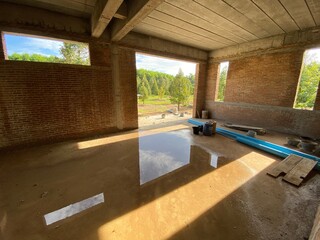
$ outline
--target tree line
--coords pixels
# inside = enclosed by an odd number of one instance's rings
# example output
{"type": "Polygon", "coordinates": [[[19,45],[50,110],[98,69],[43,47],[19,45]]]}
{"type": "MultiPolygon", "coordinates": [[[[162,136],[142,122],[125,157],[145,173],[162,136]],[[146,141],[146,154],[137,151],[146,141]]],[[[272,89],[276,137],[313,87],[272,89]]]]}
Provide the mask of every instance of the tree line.
{"type": "Polygon", "coordinates": [[[171,102],[177,104],[179,111],[180,105],[187,104],[189,99],[190,95],[192,95],[194,90],[195,76],[192,74],[185,76],[180,68],[176,76],[160,72],[143,69],[137,69],[137,86],[138,92],[140,99],[144,102],[150,95],[154,95],[160,97],[158,98],[163,100],[164,96],[169,96],[171,102]]]}
{"type": "Polygon", "coordinates": [[[63,42],[63,44],[60,48],[59,50],[60,52],[60,56],[36,54],[20,53],[14,53],[8,56],[9,61],[10,60],[29,61],[38,62],[45,62],[60,63],[71,64],[88,65],[90,64],[88,47],[87,45],[83,43],[79,43],[63,42]]]}

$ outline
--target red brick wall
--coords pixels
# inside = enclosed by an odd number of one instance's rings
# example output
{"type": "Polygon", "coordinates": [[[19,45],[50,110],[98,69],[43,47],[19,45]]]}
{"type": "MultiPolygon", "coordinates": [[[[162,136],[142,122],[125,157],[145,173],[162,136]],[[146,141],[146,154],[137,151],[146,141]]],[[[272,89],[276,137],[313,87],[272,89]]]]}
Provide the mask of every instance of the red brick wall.
{"type": "Polygon", "coordinates": [[[297,135],[308,136],[314,138],[319,138],[320,134],[320,128],[319,123],[320,115],[320,111],[316,111],[300,110],[291,108],[261,105],[237,103],[216,102],[212,101],[206,101],[206,108],[212,113],[212,117],[223,121],[246,125],[250,125],[264,127],[268,129],[297,135]]]}
{"type": "MultiPolygon", "coordinates": [[[[90,55],[92,66],[83,66],[47,63],[24,62],[18,61],[0,61],[0,148],[41,143],[60,141],[66,139],[89,136],[105,133],[120,131],[117,127],[116,108],[114,92],[114,83],[112,78],[111,53],[108,45],[96,45],[90,44],[90,55]]],[[[123,101],[124,120],[123,129],[138,128],[137,118],[135,56],[133,51],[121,50],[120,64],[121,68],[121,97],[123,101]]]]}
{"type": "MultiPolygon", "coordinates": [[[[214,102],[217,82],[218,63],[213,62],[209,64],[208,69],[206,100],[205,106],[209,111],[212,117],[217,119],[240,124],[259,126],[274,130],[313,137],[320,137],[320,131],[319,123],[320,115],[320,111],[308,111],[293,109],[293,105],[298,84],[303,54],[303,49],[289,52],[274,53],[255,56],[245,57],[230,61],[225,96],[225,102],[214,102]]],[[[315,110],[319,108],[319,100],[320,90],[318,90],[318,95],[315,110]]]]}
{"type": "Polygon", "coordinates": [[[209,101],[210,100],[214,100],[217,89],[217,83],[219,67],[219,63],[210,63],[212,64],[208,64],[208,74],[206,84],[206,94],[205,99],[209,101]]]}
{"type": "Polygon", "coordinates": [[[137,128],[138,124],[137,93],[136,71],[135,56],[135,51],[127,49],[123,49],[119,48],[120,76],[120,92],[122,100],[123,122],[124,128],[128,129],[137,128]]]}
{"type": "Polygon", "coordinates": [[[114,110],[113,106],[112,85],[111,72],[110,68],[88,67],[42,63],[17,62],[6,61],[5,64],[0,64],[0,103],[1,108],[0,123],[1,121],[0,130],[1,134],[0,147],[7,147],[7,146],[58,140],[67,138],[83,136],[105,132],[114,131],[115,127],[113,114],[114,110]]]}
{"type": "Polygon", "coordinates": [[[278,106],[292,107],[293,105],[300,72],[303,55],[303,51],[295,51],[297,52],[283,53],[276,53],[244,58],[236,60],[230,62],[225,95],[225,102],[238,102],[267,105],[278,106]]]}

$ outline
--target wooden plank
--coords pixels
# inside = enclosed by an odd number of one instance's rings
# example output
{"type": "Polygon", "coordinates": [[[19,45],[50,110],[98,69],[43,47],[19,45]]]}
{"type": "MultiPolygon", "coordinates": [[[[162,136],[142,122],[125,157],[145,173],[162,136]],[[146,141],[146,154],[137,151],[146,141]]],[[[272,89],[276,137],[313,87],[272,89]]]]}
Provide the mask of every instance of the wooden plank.
{"type": "MultiPolygon", "coordinates": [[[[134,28],[134,31],[148,35],[172,41],[178,43],[183,44],[208,51],[212,49],[211,47],[206,46],[200,42],[184,36],[178,35],[180,34],[175,34],[165,29],[161,29],[161,28],[156,29],[154,26],[144,23],[140,23],[139,25],[134,28]]],[[[215,47],[218,48],[220,47],[215,47]]]]}
{"type": "Polygon", "coordinates": [[[314,19],[317,25],[320,25],[320,1],[318,0],[306,0],[307,3],[314,19]]]}
{"type": "MultiPolygon", "coordinates": [[[[171,5],[192,15],[208,22],[218,27],[218,29],[221,29],[222,31],[220,35],[236,41],[240,43],[240,42],[249,41],[257,38],[256,36],[244,29],[229,21],[223,17],[217,14],[197,3],[193,1],[185,0],[178,0],[180,1],[172,0],[167,0],[166,2],[171,5]],[[238,40],[243,39],[240,41],[238,40]]],[[[184,20],[189,21],[189,18],[186,18],[180,15],[181,11],[177,11],[176,14],[177,18],[183,18],[184,20]]]]}
{"type": "Polygon", "coordinates": [[[225,2],[236,9],[241,13],[250,19],[258,25],[264,28],[270,35],[274,35],[284,33],[284,31],[275,23],[260,9],[251,1],[249,0],[225,0],[225,2]]]}
{"type": "Polygon", "coordinates": [[[185,30],[176,26],[165,23],[153,18],[147,17],[142,23],[146,23],[155,27],[155,31],[157,31],[157,29],[166,29],[175,35],[180,35],[194,40],[199,41],[200,44],[205,45],[210,48],[220,47],[224,47],[227,45],[223,43],[222,43],[203,37],[188,30],[185,30]]]}
{"type": "Polygon", "coordinates": [[[226,123],[227,124],[223,124],[223,126],[230,128],[236,129],[242,131],[247,131],[251,130],[256,131],[258,135],[264,135],[266,133],[266,129],[258,127],[255,127],[243,125],[230,124],[226,123]]]}
{"type": "Polygon", "coordinates": [[[283,178],[283,180],[295,185],[298,186],[300,185],[306,176],[307,176],[317,163],[318,162],[309,159],[303,158],[302,159],[292,170],[290,170],[283,178]]]}
{"type": "Polygon", "coordinates": [[[123,1],[124,0],[98,0],[91,18],[91,26],[92,36],[96,37],[100,37],[111,20],[119,8],[123,1]]]}
{"type": "Polygon", "coordinates": [[[228,21],[230,21],[242,28],[251,33],[255,36],[262,38],[269,36],[269,33],[265,31],[265,30],[250,19],[229,5],[221,0],[217,2],[216,0],[214,4],[212,4],[212,0],[194,0],[198,3],[206,7],[217,14],[223,17],[228,21]]]}
{"type": "Polygon", "coordinates": [[[309,240],[319,240],[320,238],[320,207],[319,205],[318,210],[316,214],[313,226],[311,233],[309,237],[309,240]]]}
{"type": "Polygon", "coordinates": [[[194,33],[214,41],[219,42],[225,45],[225,46],[231,44],[236,44],[236,42],[220,36],[204,29],[196,25],[190,23],[186,21],[183,21],[172,16],[164,13],[157,10],[155,10],[148,16],[167,23],[168,23],[185,30],[191,31],[194,33]]]}
{"type": "Polygon", "coordinates": [[[283,160],[275,167],[266,173],[276,178],[282,173],[284,173],[286,174],[294,168],[302,159],[302,157],[294,155],[290,155],[290,156],[283,160]]]}
{"type": "Polygon", "coordinates": [[[286,32],[290,32],[295,31],[300,29],[287,12],[285,8],[280,4],[278,0],[267,0],[269,1],[261,0],[253,0],[254,3],[263,11],[286,32]]]}
{"type": "Polygon", "coordinates": [[[119,19],[115,19],[111,32],[111,40],[114,41],[119,41],[136,26],[144,20],[155,8],[161,4],[164,0],[131,0],[129,5],[128,3],[128,15],[126,19],[125,20],[119,19]]]}
{"type": "Polygon", "coordinates": [[[306,3],[304,0],[294,0],[296,1],[288,0],[279,0],[282,4],[290,14],[301,29],[305,29],[310,27],[314,27],[315,23],[306,3]]]}

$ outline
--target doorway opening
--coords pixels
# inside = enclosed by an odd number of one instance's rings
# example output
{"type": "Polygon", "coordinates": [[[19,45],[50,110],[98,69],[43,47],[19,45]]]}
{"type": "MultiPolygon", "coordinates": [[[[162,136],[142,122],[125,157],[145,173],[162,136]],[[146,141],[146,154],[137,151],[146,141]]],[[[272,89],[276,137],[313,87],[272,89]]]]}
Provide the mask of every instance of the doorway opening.
{"type": "Polygon", "coordinates": [[[196,67],[197,63],[189,62],[150,55],[143,53],[136,53],[137,83],[137,94],[139,127],[147,126],[151,125],[171,123],[176,121],[178,122],[192,117],[196,67]]]}

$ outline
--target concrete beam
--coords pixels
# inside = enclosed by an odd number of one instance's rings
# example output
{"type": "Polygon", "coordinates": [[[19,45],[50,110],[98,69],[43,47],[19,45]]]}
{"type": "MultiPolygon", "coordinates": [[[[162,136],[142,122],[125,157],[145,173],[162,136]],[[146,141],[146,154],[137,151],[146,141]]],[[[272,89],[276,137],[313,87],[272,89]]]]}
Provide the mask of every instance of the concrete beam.
{"type": "Polygon", "coordinates": [[[128,17],[124,20],[116,19],[113,25],[111,32],[111,40],[114,41],[119,41],[127,34],[138,24],[152,12],[157,6],[161,4],[164,0],[131,0],[133,1],[129,1],[128,8],[128,17]]]}
{"type": "Polygon", "coordinates": [[[4,2],[0,2],[0,27],[2,31],[15,31],[16,28],[19,33],[28,33],[32,34],[33,31],[37,32],[44,36],[49,35],[53,37],[60,34],[65,34],[86,36],[90,36],[90,26],[86,20],[81,18],[74,17],[63,14],[50,11],[38,8],[4,2]]]}
{"type": "Polygon", "coordinates": [[[151,54],[155,54],[160,56],[169,57],[175,58],[183,60],[199,62],[206,62],[208,57],[208,52],[195,48],[177,43],[146,35],[138,33],[132,32],[128,34],[119,42],[119,46],[127,47],[133,49],[137,51],[143,52],[151,54]]]}
{"type": "Polygon", "coordinates": [[[126,19],[128,15],[127,3],[125,2],[123,2],[116,13],[115,13],[114,17],[120,19],[126,19]]]}
{"type": "Polygon", "coordinates": [[[92,36],[96,37],[100,37],[109,23],[116,13],[119,8],[123,2],[123,0],[98,0],[95,7],[94,11],[92,15],[91,20],[92,36]]]}
{"type": "Polygon", "coordinates": [[[311,29],[282,34],[270,37],[252,41],[231,46],[215,50],[210,52],[209,57],[217,61],[224,60],[230,60],[242,57],[246,57],[255,54],[271,52],[284,51],[288,51],[299,48],[304,49],[316,47],[319,47],[320,41],[320,27],[316,27],[311,29]]]}

